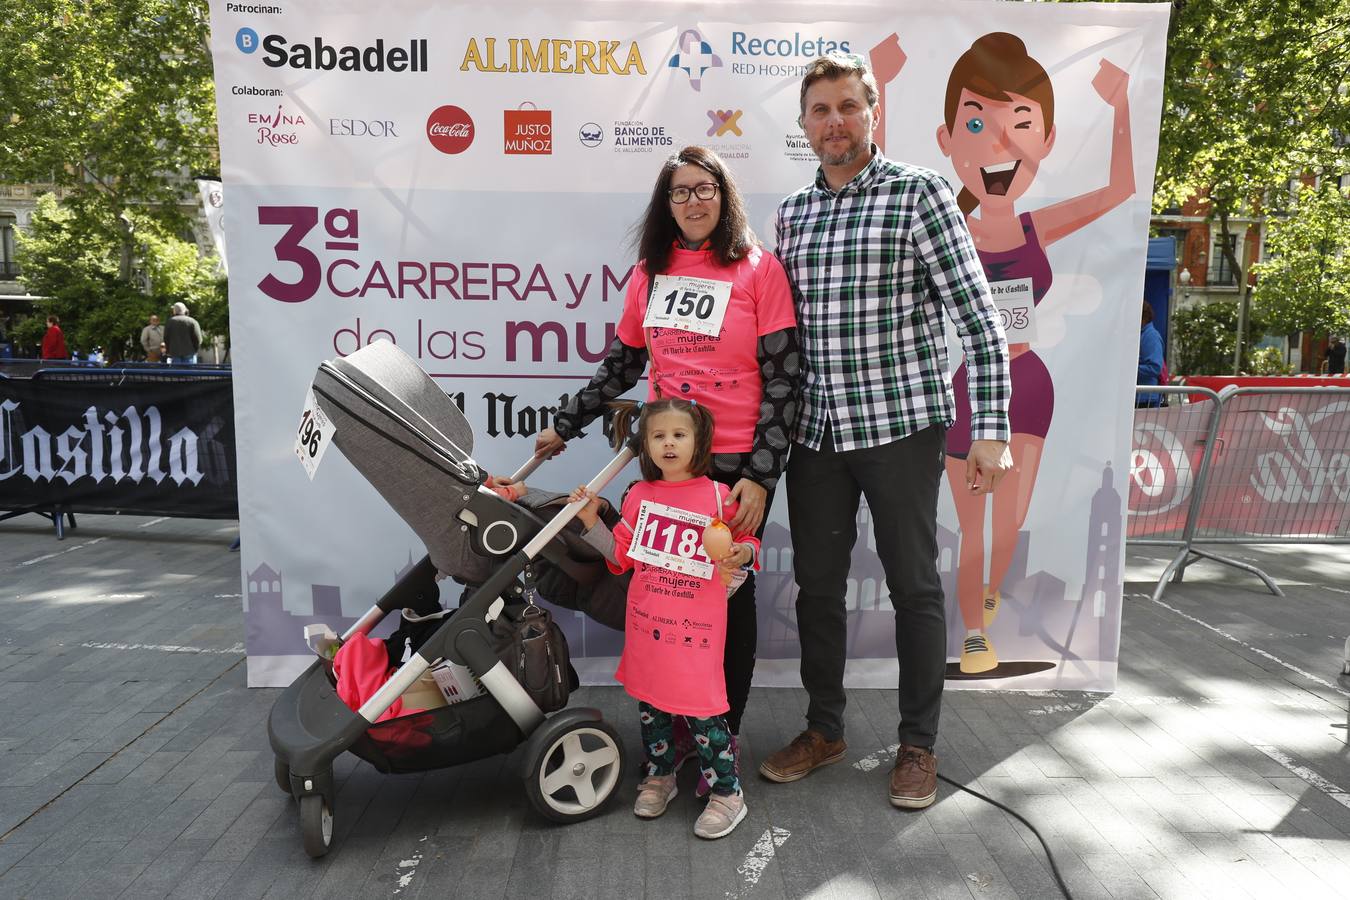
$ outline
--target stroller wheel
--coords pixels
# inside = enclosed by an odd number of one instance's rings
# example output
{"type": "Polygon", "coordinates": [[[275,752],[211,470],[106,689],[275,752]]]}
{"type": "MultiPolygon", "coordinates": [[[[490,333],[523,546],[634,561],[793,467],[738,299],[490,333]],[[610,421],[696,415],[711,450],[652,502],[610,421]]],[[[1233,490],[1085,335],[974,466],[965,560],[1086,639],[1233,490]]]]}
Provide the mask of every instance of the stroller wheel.
{"type": "MultiPolygon", "coordinates": [[[[526,792],[534,808],[547,819],[562,823],[582,821],[598,814],[621,782],[626,764],[622,741],[614,727],[603,720],[573,721],[558,726],[556,734],[548,734],[540,745],[544,748],[528,765],[525,776],[526,792]]],[[[542,727],[549,730],[550,725],[546,723],[542,727]]]]}
{"type": "Polygon", "coordinates": [[[311,858],[320,858],[327,853],[331,844],[333,825],[333,816],[324,798],[318,795],[310,795],[300,798],[300,820],[304,849],[311,858]]]}
{"type": "Polygon", "coordinates": [[[288,766],[280,757],[274,757],[274,775],[276,783],[279,789],[288,796],[292,796],[292,790],[290,782],[290,771],[288,766]]]}

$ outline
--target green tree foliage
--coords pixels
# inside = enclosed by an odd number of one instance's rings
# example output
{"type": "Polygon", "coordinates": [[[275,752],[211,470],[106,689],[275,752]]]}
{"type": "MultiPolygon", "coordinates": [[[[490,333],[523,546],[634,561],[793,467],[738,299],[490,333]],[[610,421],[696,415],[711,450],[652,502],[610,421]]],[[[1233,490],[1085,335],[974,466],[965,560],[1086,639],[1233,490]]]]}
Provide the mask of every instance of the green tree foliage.
{"type": "Polygon", "coordinates": [[[1280,376],[1293,374],[1293,367],[1285,362],[1282,351],[1276,347],[1266,346],[1251,350],[1248,363],[1243,369],[1247,374],[1259,376],[1280,376]]]}
{"type": "Polygon", "coordinates": [[[175,237],[187,231],[188,221],[179,204],[196,200],[191,172],[216,169],[215,108],[205,0],[6,0],[0,18],[0,179],[11,182],[54,183],[64,189],[61,217],[44,208],[33,225],[42,234],[25,242],[25,279],[31,292],[50,296],[73,340],[119,347],[121,328],[168,297],[210,295],[215,275],[185,257],[191,246],[175,237]],[[148,274],[153,296],[136,299],[148,274]],[[103,309],[111,303],[128,309],[103,309]]]}
{"type": "Polygon", "coordinates": [[[1279,332],[1312,331],[1324,333],[1350,333],[1350,200],[1328,178],[1317,188],[1307,186],[1299,193],[1296,206],[1288,218],[1270,218],[1266,248],[1267,259],[1255,267],[1258,277],[1252,309],[1279,332]]]}
{"type": "MultiPolygon", "coordinates": [[[[1238,312],[1234,303],[1217,302],[1178,310],[1172,317],[1172,331],[1175,353],[1174,375],[1212,375],[1231,374],[1238,312]]],[[[1249,323],[1251,339],[1259,340],[1266,332],[1264,324],[1254,321],[1249,323]]],[[[1252,352],[1249,346],[1244,348],[1242,372],[1253,372],[1252,352]]]]}
{"type": "Polygon", "coordinates": [[[110,360],[140,355],[138,336],[151,313],[166,318],[173,302],[184,301],[209,332],[208,324],[221,326],[212,333],[224,333],[224,298],[216,283],[214,262],[200,257],[196,246],[165,233],[161,224],[136,212],[127,213],[128,231],[133,237],[133,278],[120,278],[120,241],[95,227],[89,227],[87,218],[49,194],[40,198],[27,230],[18,234],[18,260],[30,292],[50,298],[42,303],[37,315],[19,323],[14,330],[24,345],[40,340],[46,314],[58,314],[73,350],[87,352],[101,346],[110,360]]]}
{"type": "MultiPolygon", "coordinates": [[[[1254,0],[1238,4],[1229,0],[1175,0],[1170,31],[1155,199],[1158,209],[1200,194],[1208,200],[1208,214],[1226,237],[1231,216],[1253,208],[1269,189],[1304,171],[1339,171],[1343,164],[1342,136],[1350,134],[1350,93],[1346,60],[1350,55],[1350,5],[1343,0],[1254,0]]],[[[1229,266],[1240,276],[1240,316],[1245,317],[1249,292],[1241,260],[1227,250],[1229,266]]]]}

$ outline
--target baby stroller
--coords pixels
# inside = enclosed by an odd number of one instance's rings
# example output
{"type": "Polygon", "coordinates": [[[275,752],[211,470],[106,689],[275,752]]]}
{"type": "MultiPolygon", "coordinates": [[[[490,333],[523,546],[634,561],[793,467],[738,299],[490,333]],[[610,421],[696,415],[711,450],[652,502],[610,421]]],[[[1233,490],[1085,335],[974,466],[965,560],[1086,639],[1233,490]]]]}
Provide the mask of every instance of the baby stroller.
{"type": "MultiPolygon", "coordinates": [[[[507,605],[531,600],[534,561],[539,558],[580,583],[602,576],[601,558],[565,528],[583,503],[566,504],[549,521],[481,486],[484,474],[471,457],[473,434],[465,416],[408,355],[389,342],[375,342],[347,357],[321,363],[312,386],[316,402],[337,428],[332,441],[422,539],[429,553],[353,625],[343,638],[368,634],[390,611],[439,609],[437,575],[477,568],[487,577],[356,712],[337,695],[331,660],[319,659],[279,696],[269,715],[268,730],[278,786],[298,801],[304,847],[311,857],[324,856],[331,844],[336,806],[333,761],[346,750],[386,773],[417,772],[454,765],[508,752],[524,742],[521,771],[530,803],[540,814],[556,822],[579,821],[598,814],[624,778],[626,759],[620,734],[594,708],[564,708],[549,717],[500,660],[492,627],[507,605]],[[486,693],[448,706],[376,722],[425,672],[442,660],[468,668],[486,693]]],[[[589,484],[600,491],[633,457],[626,447],[589,484]]]]}

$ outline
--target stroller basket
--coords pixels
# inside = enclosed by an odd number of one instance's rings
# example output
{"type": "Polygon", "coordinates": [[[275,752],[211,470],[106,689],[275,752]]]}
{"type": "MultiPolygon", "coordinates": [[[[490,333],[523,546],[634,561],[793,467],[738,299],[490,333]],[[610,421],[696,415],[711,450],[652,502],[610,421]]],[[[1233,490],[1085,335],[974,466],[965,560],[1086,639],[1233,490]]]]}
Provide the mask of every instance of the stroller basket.
{"type": "Polygon", "coordinates": [[[468,762],[513,750],[520,743],[520,732],[489,694],[453,705],[387,720],[374,724],[351,746],[350,751],[382,772],[394,774],[420,772],[468,762]]]}

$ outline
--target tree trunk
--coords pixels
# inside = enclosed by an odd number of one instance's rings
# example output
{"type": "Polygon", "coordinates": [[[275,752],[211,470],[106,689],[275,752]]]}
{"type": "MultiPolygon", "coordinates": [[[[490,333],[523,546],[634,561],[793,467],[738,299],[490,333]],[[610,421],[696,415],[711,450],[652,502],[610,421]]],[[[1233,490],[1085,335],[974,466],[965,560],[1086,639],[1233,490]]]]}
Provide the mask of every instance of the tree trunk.
{"type": "Polygon", "coordinates": [[[1238,254],[1235,240],[1230,247],[1229,211],[1227,202],[1220,202],[1215,204],[1220,223],[1220,248],[1236,278],[1239,291],[1239,306],[1233,366],[1233,375],[1240,375],[1246,336],[1250,297],[1244,271],[1238,260],[1238,254]]]}
{"type": "Polygon", "coordinates": [[[119,279],[124,283],[130,283],[132,274],[134,243],[133,245],[132,223],[123,215],[119,215],[117,219],[120,235],[119,279]]]}

